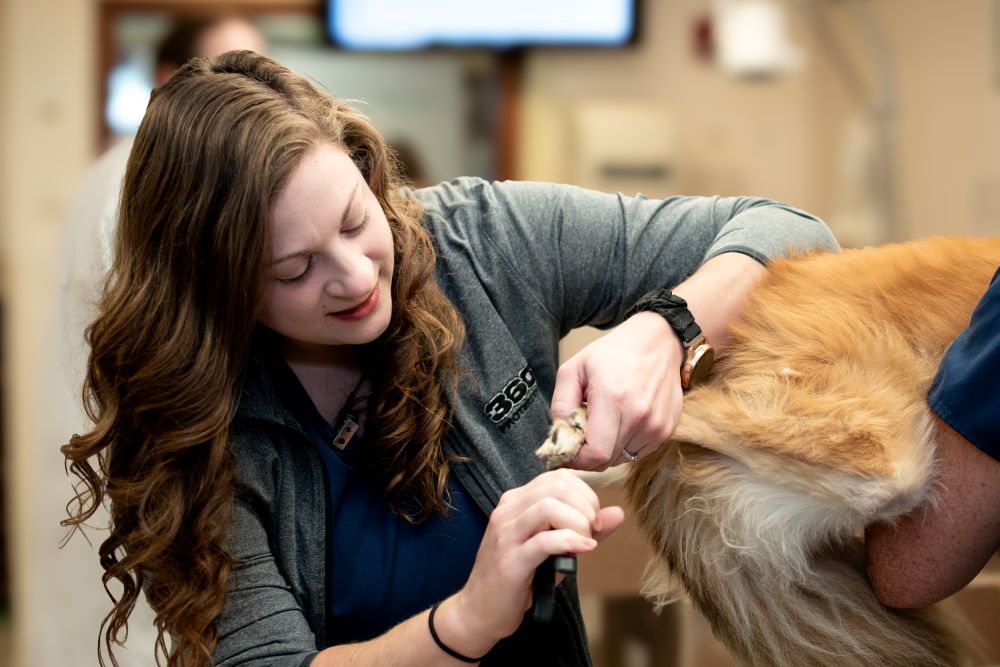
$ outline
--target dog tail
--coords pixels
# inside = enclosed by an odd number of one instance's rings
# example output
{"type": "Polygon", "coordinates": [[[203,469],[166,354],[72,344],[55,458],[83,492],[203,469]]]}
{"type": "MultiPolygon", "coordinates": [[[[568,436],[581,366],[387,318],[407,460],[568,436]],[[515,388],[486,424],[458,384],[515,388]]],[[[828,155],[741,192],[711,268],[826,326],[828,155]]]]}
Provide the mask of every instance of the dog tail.
{"type": "Polygon", "coordinates": [[[879,603],[864,574],[864,546],[856,531],[846,537],[829,499],[760,476],[738,460],[715,451],[686,443],[670,441],[633,469],[626,484],[630,501],[658,556],[646,571],[644,593],[660,606],[680,597],[682,588],[709,621],[717,638],[747,665],[785,667],[825,665],[929,667],[959,665],[965,653],[947,619],[935,610],[890,610],[879,603]]]}

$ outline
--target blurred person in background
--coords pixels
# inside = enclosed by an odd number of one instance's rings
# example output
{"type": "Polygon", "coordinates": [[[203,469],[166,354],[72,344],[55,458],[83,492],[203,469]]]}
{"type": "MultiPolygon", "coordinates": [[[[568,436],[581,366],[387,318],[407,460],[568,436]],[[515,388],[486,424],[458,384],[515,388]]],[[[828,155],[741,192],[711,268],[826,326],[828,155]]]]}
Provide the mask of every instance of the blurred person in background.
{"type": "MultiPolygon", "coordinates": [[[[42,370],[49,381],[45,402],[48,416],[44,426],[47,441],[53,444],[65,440],[65,434],[90,427],[80,403],[87,352],[83,331],[93,316],[101,282],[110,265],[121,183],[133,137],[128,136],[121,139],[98,159],[85,176],[66,221],[66,244],[59,286],[57,329],[52,335],[55,352],[51,357],[51,367],[42,370]]],[[[254,26],[242,18],[226,15],[179,20],[167,33],[159,44],[155,56],[155,85],[162,85],[183,62],[198,55],[213,56],[238,47],[262,51],[267,49],[263,37],[254,26]]],[[[90,635],[96,627],[98,619],[106,613],[108,598],[99,585],[91,591],[78,585],[84,575],[76,569],[84,565],[73,561],[80,553],[91,554],[84,542],[64,548],[59,555],[60,573],[73,581],[73,587],[59,590],[72,597],[77,613],[92,608],[92,617],[78,622],[87,629],[76,630],[57,616],[66,608],[65,601],[45,598],[35,603],[42,607],[55,604],[58,608],[42,609],[40,616],[64,629],[55,642],[73,643],[80,634],[90,635]]],[[[139,599],[127,652],[119,652],[123,667],[153,665],[152,643],[154,636],[152,614],[139,599]]],[[[50,507],[51,517],[65,516],[65,484],[38,490],[40,504],[50,507]]],[[[47,651],[59,657],[52,664],[93,665],[92,656],[83,657],[78,646],[53,646],[47,651]]]]}
{"type": "MultiPolygon", "coordinates": [[[[121,184],[134,137],[130,135],[120,139],[100,157],[87,173],[72,208],[66,227],[67,261],[61,282],[61,308],[63,325],[68,334],[73,369],[81,369],[86,352],[81,333],[93,312],[90,307],[96,296],[94,291],[110,264],[121,184]]],[[[200,56],[213,57],[230,50],[245,49],[266,54],[267,46],[262,34],[247,19],[231,15],[207,15],[177,21],[156,48],[153,74],[155,86],[162,85],[176,69],[193,57],[200,56]]],[[[76,377],[82,386],[82,373],[76,377]]]]}
{"type": "Polygon", "coordinates": [[[363,116],[272,60],[248,51],[191,61],[155,92],[136,137],[126,172],[113,262],[89,337],[86,403],[95,426],[62,448],[80,485],[66,524],[80,528],[103,502],[111,507],[112,527],[100,548],[104,577],[124,590],[104,622],[104,647],[110,652],[142,591],[156,614],[159,648],[171,665],[254,666],[524,664],[591,664],[573,578],[558,585],[553,622],[542,625],[528,616],[534,571],[549,555],[589,552],[624,520],[620,507],[601,507],[593,491],[565,469],[545,472],[534,453],[555,417],[588,403],[587,444],[569,465],[593,471],[648,455],[670,434],[681,410],[684,344],[655,303],[689,311],[723,354],[726,327],[771,256],[837,244],[822,222],[796,209],[763,199],[678,197],[662,200],[598,193],[570,186],[463,178],[420,190],[405,189],[387,143],[363,116]],[[559,339],[571,329],[588,324],[614,329],[557,368],[559,339]]]}

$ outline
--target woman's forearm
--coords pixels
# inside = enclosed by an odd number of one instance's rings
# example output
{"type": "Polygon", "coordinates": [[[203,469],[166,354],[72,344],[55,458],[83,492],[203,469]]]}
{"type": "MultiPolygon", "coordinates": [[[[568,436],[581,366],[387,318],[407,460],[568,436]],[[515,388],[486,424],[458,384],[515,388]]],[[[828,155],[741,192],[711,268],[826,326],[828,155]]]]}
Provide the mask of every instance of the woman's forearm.
{"type": "MultiPolygon", "coordinates": [[[[425,610],[399,624],[381,636],[368,641],[336,646],[321,651],[311,663],[311,667],[320,667],[401,665],[417,667],[447,667],[470,664],[451,657],[436,644],[430,634],[428,622],[429,611],[425,610]]],[[[477,627],[475,614],[463,608],[462,598],[457,594],[446,599],[439,605],[434,618],[434,627],[441,641],[452,650],[469,657],[479,657],[485,655],[497,640],[490,638],[484,628],[477,627]]]]}
{"type": "Polygon", "coordinates": [[[718,353],[722,353],[729,342],[728,323],[740,312],[753,285],[766,274],[766,267],[747,255],[735,252],[728,252],[712,258],[686,280],[671,290],[687,301],[689,308],[705,335],[718,353]]]}

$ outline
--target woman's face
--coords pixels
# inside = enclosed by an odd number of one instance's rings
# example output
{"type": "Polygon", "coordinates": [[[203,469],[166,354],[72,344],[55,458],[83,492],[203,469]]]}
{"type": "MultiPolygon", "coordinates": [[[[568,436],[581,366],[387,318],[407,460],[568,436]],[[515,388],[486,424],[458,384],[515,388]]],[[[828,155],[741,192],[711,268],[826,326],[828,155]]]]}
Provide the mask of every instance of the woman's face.
{"type": "Polygon", "coordinates": [[[327,358],[334,348],[372,342],[387,329],[391,315],[391,282],[393,271],[393,241],[385,214],[357,167],[343,149],[329,144],[321,144],[306,154],[292,172],[287,185],[277,198],[270,223],[272,254],[264,271],[269,283],[260,322],[284,337],[298,355],[314,358],[327,358]]]}

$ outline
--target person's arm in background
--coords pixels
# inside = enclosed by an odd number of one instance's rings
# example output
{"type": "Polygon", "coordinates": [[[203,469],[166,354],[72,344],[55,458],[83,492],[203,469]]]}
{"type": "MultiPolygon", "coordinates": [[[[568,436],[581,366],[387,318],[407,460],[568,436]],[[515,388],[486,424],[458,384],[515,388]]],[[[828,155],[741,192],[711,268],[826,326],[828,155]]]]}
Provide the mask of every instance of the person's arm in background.
{"type": "Polygon", "coordinates": [[[927,399],[935,416],[935,502],[912,511],[895,525],[873,525],[866,532],[867,567],[869,579],[881,603],[895,608],[915,608],[930,605],[960,590],[973,579],[1000,546],[1000,385],[1000,286],[998,271],[972,316],[969,327],[955,340],[943,359],[927,399]]]}
{"type": "Polygon", "coordinates": [[[937,486],[936,502],[911,512],[895,525],[877,524],[866,530],[867,566],[869,579],[879,600],[887,606],[897,608],[918,608],[928,606],[960,590],[974,578],[1000,546],[1000,463],[981,451],[939,418],[935,417],[937,486]]]}

